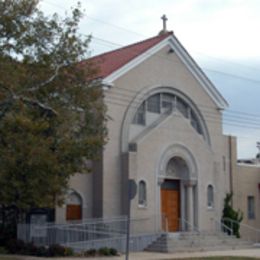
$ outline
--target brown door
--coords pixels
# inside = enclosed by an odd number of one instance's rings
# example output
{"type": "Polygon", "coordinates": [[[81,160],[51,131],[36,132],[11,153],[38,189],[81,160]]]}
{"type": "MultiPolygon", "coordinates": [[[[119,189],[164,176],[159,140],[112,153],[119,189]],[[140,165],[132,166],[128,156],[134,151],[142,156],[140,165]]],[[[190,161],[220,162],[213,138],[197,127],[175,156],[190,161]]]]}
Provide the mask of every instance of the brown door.
{"type": "Polygon", "coordinates": [[[69,204],[67,205],[66,214],[66,220],[81,220],[82,216],[81,207],[81,205],[77,205],[69,204]]]}
{"type": "Polygon", "coordinates": [[[179,230],[180,209],[180,201],[179,182],[177,181],[167,181],[167,185],[162,185],[161,190],[161,210],[163,218],[163,223],[162,223],[164,231],[165,230],[166,230],[168,224],[168,231],[170,232],[174,232],[179,230]]]}

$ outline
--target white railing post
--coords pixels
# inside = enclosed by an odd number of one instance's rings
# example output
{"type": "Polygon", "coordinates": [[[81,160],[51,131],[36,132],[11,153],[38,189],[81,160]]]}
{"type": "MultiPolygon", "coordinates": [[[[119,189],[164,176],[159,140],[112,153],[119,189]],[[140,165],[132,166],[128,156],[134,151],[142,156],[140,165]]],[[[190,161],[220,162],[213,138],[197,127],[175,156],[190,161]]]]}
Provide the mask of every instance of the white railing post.
{"type": "Polygon", "coordinates": [[[169,231],[168,223],[168,219],[169,218],[165,217],[166,227],[166,231],[167,235],[169,231]]]}

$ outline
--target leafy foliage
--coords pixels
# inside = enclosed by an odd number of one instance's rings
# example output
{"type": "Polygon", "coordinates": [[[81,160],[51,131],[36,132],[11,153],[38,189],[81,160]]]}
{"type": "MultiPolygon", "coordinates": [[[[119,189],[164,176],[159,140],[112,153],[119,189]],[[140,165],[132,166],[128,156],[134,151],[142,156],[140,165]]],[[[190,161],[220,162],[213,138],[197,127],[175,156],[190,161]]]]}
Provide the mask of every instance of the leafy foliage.
{"type": "Polygon", "coordinates": [[[87,257],[104,256],[117,256],[118,254],[117,250],[114,248],[102,247],[98,249],[99,250],[93,248],[88,250],[84,252],[83,253],[84,256],[87,257]]]}
{"type": "MultiPolygon", "coordinates": [[[[71,16],[60,18],[57,14],[47,17],[37,8],[38,0],[5,0],[0,2],[0,146],[0,208],[7,209],[16,208],[16,216],[20,216],[29,209],[35,207],[54,207],[56,203],[62,203],[64,193],[67,187],[70,176],[78,172],[83,173],[88,171],[88,160],[92,160],[97,158],[106,140],[105,115],[106,110],[102,98],[102,88],[99,80],[94,81],[97,68],[85,60],[90,37],[84,37],[78,34],[78,27],[82,14],[79,6],[73,8],[71,16]]],[[[2,219],[6,219],[6,211],[2,210],[2,219]]]]}
{"type": "Polygon", "coordinates": [[[4,253],[15,254],[25,255],[44,256],[50,257],[61,256],[73,256],[74,252],[72,248],[66,247],[56,244],[51,245],[48,247],[40,246],[36,246],[32,243],[26,243],[21,240],[12,239],[8,241],[7,240],[6,247],[2,249],[4,253]]]}
{"type": "Polygon", "coordinates": [[[238,238],[240,238],[240,234],[239,231],[240,227],[240,223],[243,219],[243,213],[239,210],[235,211],[231,205],[231,202],[233,194],[234,193],[228,193],[225,198],[224,201],[224,207],[222,217],[222,222],[227,226],[233,230],[233,234],[238,238]]]}

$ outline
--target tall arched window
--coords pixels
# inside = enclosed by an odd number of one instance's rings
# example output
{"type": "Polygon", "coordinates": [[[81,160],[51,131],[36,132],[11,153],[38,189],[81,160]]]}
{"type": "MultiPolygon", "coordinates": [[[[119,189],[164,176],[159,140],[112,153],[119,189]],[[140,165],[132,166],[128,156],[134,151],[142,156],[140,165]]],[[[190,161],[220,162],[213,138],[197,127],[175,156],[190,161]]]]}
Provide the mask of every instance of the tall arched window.
{"type": "Polygon", "coordinates": [[[149,113],[156,114],[165,114],[170,113],[173,111],[179,111],[185,118],[189,120],[191,125],[199,134],[204,136],[201,123],[198,115],[190,105],[181,97],[177,95],[168,93],[162,93],[158,93],[150,96],[148,99],[144,100],[137,110],[132,122],[132,123],[136,125],[145,126],[149,123],[147,119],[152,115],[148,116],[149,113]]]}
{"type": "Polygon", "coordinates": [[[208,208],[213,208],[214,206],[214,190],[212,185],[208,185],[207,190],[207,204],[208,208]]]}
{"type": "Polygon", "coordinates": [[[147,206],[146,190],[146,184],[142,179],[139,183],[138,192],[138,202],[139,206],[147,206]]]}

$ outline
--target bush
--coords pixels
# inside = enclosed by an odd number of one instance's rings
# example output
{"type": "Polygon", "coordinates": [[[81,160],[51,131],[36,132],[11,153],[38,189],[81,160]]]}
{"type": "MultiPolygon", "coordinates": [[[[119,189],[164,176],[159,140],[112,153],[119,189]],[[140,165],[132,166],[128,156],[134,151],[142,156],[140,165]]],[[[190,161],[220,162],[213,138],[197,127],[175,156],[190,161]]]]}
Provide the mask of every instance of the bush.
{"type": "Polygon", "coordinates": [[[118,253],[116,249],[115,248],[111,248],[109,249],[110,251],[110,255],[112,256],[116,256],[118,253]]]}
{"type": "Polygon", "coordinates": [[[65,252],[64,250],[65,256],[73,256],[74,254],[74,250],[72,248],[66,247],[65,248],[65,252]]]}
{"type": "Polygon", "coordinates": [[[19,253],[23,255],[37,255],[37,246],[35,246],[32,242],[30,243],[24,243],[24,246],[21,248],[19,253]]]}
{"type": "Polygon", "coordinates": [[[110,254],[110,249],[106,247],[102,247],[104,248],[101,248],[98,250],[99,254],[105,256],[109,256],[110,254]]]}
{"type": "Polygon", "coordinates": [[[62,246],[58,244],[53,244],[55,245],[51,245],[48,249],[48,251],[47,255],[50,256],[73,256],[74,254],[74,252],[72,248],[62,246]]]}
{"type": "Polygon", "coordinates": [[[21,252],[24,248],[25,247],[25,243],[21,240],[11,239],[6,242],[6,248],[8,252],[12,254],[21,253],[21,252]]]}
{"type": "Polygon", "coordinates": [[[7,248],[1,247],[0,248],[0,255],[3,254],[7,254],[9,252],[5,249],[7,248]]]}
{"type": "MultiPolygon", "coordinates": [[[[240,227],[240,223],[242,222],[243,218],[243,213],[239,210],[234,210],[231,204],[233,193],[228,193],[225,198],[224,201],[224,206],[222,214],[222,223],[223,223],[232,230],[233,234],[234,235],[238,238],[240,238],[240,231],[239,233],[240,227]]],[[[228,231],[229,236],[230,235],[230,231],[228,231]]]]}
{"type": "Polygon", "coordinates": [[[54,244],[50,246],[48,250],[48,256],[65,256],[65,248],[63,246],[56,244],[54,244]]]}
{"type": "Polygon", "coordinates": [[[45,247],[43,246],[39,246],[41,247],[37,247],[36,257],[37,256],[48,256],[48,249],[45,247]]]}
{"type": "Polygon", "coordinates": [[[37,247],[32,243],[24,243],[23,241],[19,240],[11,239],[13,240],[9,240],[6,244],[6,249],[3,253],[19,254],[24,255],[45,256],[52,256],[50,257],[59,256],[72,256],[75,254],[74,253],[73,249],[56,244],[52,245],[48,248],[41,246],[37,247]]]}
{"type": "Polygon", "coordinates": [[[95,249],[91,249],[87,250],[85,253],[84,251],[84,256],[95,256],[97,254],[97,250],[95,249]]]}

